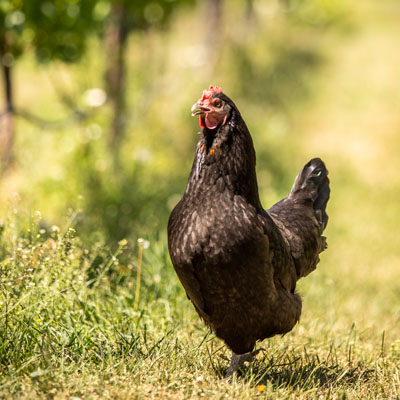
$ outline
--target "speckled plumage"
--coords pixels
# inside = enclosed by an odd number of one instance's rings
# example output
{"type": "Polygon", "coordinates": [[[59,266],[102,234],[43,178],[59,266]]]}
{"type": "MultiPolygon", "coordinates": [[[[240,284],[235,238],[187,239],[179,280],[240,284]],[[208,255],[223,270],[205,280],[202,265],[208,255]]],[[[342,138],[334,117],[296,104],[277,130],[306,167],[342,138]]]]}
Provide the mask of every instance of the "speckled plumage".
{"type": "Polygon", "coordinates": [[[312,159],[300,172],[289,195],[268,210],[263,209],[259,199],[255,167],[255,152],[250,134],[235,104],[224,93],[215,93],[212,97],[217,97],[229,106],[229,116],[214,130],[202,127],[191,174],[183,197],[171,214],[168,226],[168,240],[171,259],[177,274],[196,310],[208,326],[238,355],[252,350],[256,341],[290,331],[298,321],[301,313],[301,298],[295,291],[297,280],[314,270],[319,260],[318,254],[326,247],[325,238],[321,236],[328,219],[325,209],[329,196],[329,182],[324,164],[320,159],[312,159]]]}

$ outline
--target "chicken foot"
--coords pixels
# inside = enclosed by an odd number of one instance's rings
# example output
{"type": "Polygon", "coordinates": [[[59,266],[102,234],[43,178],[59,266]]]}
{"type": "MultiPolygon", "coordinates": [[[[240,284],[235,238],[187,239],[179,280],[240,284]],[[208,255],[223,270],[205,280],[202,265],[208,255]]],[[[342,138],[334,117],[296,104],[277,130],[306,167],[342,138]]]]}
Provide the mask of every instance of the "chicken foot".
{"type": "Polygon", "coordinates": [[[232,353],[232,357],[229,365],[228,370],[225,376],[225,379],[230,379],[233,375],[234,371],[235,372],[242,367],[245,362],[252,362],[257,354],[264,349],[257,349],[257,350],[239,355],[233,352],[232,353]]]}

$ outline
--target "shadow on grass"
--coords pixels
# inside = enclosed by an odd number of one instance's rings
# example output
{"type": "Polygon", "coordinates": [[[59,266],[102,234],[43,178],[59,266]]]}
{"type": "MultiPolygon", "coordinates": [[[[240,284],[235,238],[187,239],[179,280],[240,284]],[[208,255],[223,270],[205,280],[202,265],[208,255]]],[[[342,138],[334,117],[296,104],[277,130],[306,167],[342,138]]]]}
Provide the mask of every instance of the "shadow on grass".
{"type": "MultiPolygon", "coordinates": [[[[263,349],[263,356],[246,365],[238,372],[238,376],[246,382],[252,382],[257,385],[261,384],[270,385],[275,389],[282,388],[289,388],[306,391],[317,388],[322,388],[341,387],[359,382],[365,382],[371,379],[374,371],[361,363],[352,363],[351,360],[339,362],[336,357],[330,354],[326,360],[320,360],[318,354],[308,355],[306,351],[300,354],[288,353],[283,353],[278,356],[274,355],[270,356],[263,349]]],[[[213,365],[215,372],[222,377],[225,375],[227,369],[225,363],[219,362],[213,365]]]]}

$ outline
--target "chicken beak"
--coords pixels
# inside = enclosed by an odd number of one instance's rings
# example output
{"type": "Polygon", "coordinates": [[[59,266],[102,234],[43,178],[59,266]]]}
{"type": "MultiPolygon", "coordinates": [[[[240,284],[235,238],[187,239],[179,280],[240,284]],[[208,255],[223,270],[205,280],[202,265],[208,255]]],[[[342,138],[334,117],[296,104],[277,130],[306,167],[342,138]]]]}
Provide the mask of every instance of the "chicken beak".
{"type": "Polygon", "coordinates": [[[192,116],[197,116],[195,115],[203,114],[206,112],[210,111],[210,109],[204,105],[204,103],[200,100],[192,106],[191,110],[192,116]]]}

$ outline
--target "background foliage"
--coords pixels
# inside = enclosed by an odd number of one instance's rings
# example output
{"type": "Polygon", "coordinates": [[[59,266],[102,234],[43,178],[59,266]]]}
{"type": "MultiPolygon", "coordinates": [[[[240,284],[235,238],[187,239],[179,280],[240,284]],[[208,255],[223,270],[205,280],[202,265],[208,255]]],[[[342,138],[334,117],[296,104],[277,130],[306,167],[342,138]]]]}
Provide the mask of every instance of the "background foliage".
{"type": "Polygon", "coordinates": [[[399,157],[398,71],[400,67],[398,18],[400,7],[396,0],[347,2],[340,0],[203,1],[31,1],[7,0],[0,2],[0,47],[3,82],[2,93],[13,93],[1,99],[0,142],[3,156],[0,190],[0,396],[7,398],[164,398],[316,398],[394,398],[400,394],[399,356],[400,236],[398,231],[399,157]],[[329,248],[316,271],[299,284],[304,303],[303,319],[291,334],[263,342],[265,350],[240,378],[229,384],[219,380],[227,365],[228,350],[199,323],[174,274],[167,254],[165,229],[169,213],[182,194],[194,154],[198,121],[190,116],[190,108],[209,84],[218,84],[238,105],[254,138],[262,203],[267,207],[287,193],[299,168],[314,155],[325,159],[331,176],[332,194],[328,209],[330,220],[327,230],[329,248]],[[138,236],[149,241],[142,264],[138,261],[138,236]],[[135,306],[136,277],[141,268],[140,302],[135,306]]]}

